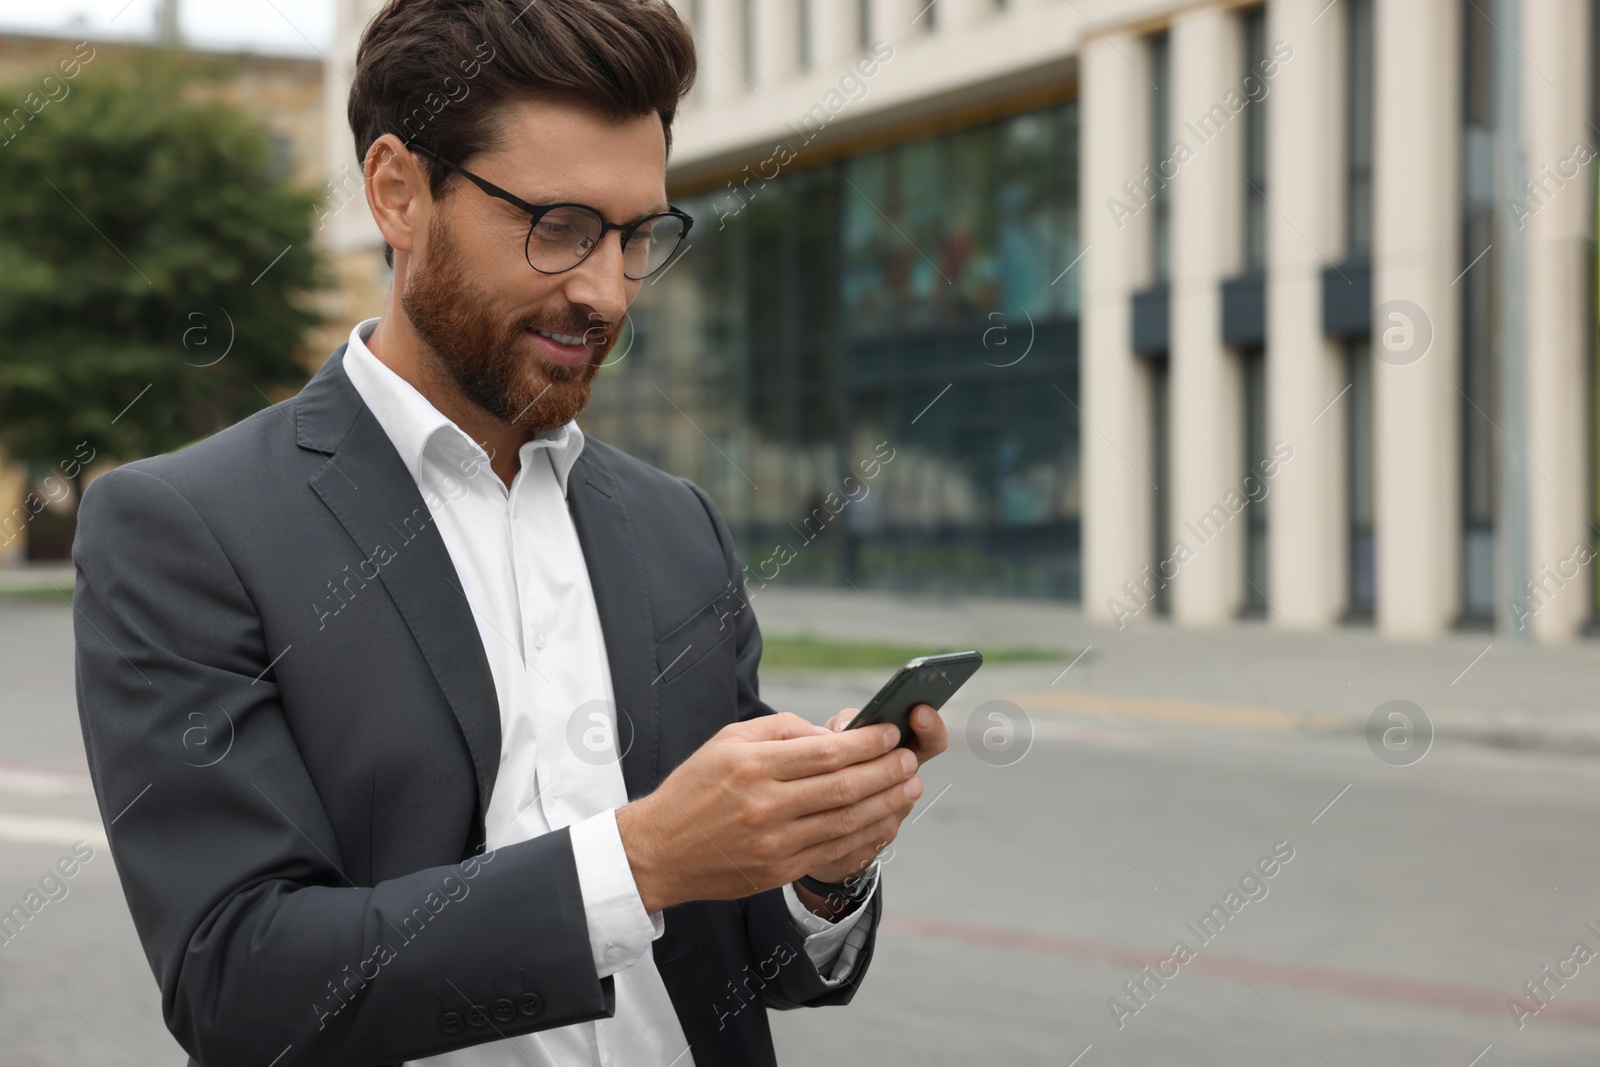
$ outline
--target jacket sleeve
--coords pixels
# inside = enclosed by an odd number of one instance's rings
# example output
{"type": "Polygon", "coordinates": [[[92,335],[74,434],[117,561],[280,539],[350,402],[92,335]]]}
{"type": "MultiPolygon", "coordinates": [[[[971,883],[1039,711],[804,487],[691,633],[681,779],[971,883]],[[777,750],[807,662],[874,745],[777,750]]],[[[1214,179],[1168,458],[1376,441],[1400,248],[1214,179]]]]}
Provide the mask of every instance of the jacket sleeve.
{"type": "MultiPolygon", "coordinates": [[[[866,933],[848,979],[830,989],[802,948],[806,934],[791,918],[780,887],[741,900],[752,959],[765,983],[761,990],[767,1006],[780,1009],[849,1004],[870,965],[882,911],[883,880],[880,876],[872,897],[861,905],[867,912],[857,926],[866,933]]],[[[738,717],[740,722],[757,716],[776,712],[760,698],[758,674],[763,642],[743,574],[743,566],[734,547],[728,526],[703,489],[684,479],[704,505],[719,537],[731,582],[743,606],[731,620],[735,628],[738,717]]]]}
{"type": "Polygon", "coordinates": [[[137,931],[160,987],[165,1022],[182,1047],[201,1064],[385,1064],[612,1014],[614,984],[594,967],[569,834],[565,829],[489,853],[363,887],[346,878],[330,820],[293,738],[268,669],[277,650],[268,650],[248,591],[202,517],[173,486],[139,464],[97,478],[83,498],[74,548],[77,697],[90,768],[115,863],[137,931]]]}

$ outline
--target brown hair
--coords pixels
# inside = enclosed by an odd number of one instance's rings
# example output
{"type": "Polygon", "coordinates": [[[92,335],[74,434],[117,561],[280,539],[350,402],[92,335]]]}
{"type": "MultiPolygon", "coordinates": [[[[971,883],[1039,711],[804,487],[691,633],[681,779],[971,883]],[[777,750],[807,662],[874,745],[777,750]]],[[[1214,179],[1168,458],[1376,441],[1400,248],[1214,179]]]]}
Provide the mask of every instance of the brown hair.
{"type": "MultiPolygon", "coordinates": [[[[347,111],[359,161],[384,133],[417,140],[444,158],[463,164],[474,154],[499,147],[499,109],[504,103],[545,91],[576,94],[619,119],[659,114],[670,152],[672,122],[697,73],[693,37],[674,9],[663,0],[389,0],[363,32],[347,111]]],[[[443,197],[453,173],[419,153],[435,200],[443,197]]]]}

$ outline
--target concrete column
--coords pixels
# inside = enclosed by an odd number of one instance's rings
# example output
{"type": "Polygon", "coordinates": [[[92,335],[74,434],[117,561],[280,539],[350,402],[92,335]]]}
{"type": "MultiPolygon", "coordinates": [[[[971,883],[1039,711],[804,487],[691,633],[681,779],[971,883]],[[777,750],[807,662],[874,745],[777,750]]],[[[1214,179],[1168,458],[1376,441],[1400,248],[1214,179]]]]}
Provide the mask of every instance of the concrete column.
{"type": "Polygon", "coordinates": [[[1461,544],[1460,437],[1460,298],[1462,203],[1461,17],[1459,0],[1377,0],[1375,8],[1375,171],[1374,286],[1374,324],[1374,458],[1378,627],[1388,637],[1429,637],[1450,628],[1459,613],[1461,544]],[[1419,359],[1413,346],[1424,328],[1432,332],[1431,347],[1419,359]],[[1422,316],[1410,323],[1414,313],[1384,308],[1389,301],[1408,301],[1422,316]]]}
{"type": "MultiPolygon", "coordinates": [[[[1150,560],[1152,483],[1149,376],[1131,351],[1131,293],[1149,278],[1150,211],[1127,214],[1112,207],[1125,200],[1124,183],[1139,180],[1140,170],[1148,161],[1150,87],[1140,67],[1147,53],[1139,38],[1124,32],[1106,36],[1086,36],[1080,57],[1080,214],[1084,257],[1075,267],[1081,286],[1080,430],[1082,477],[1083,610],[1087,616],[1109,622],[1140,613],[1139,602],[1126,596],[1124,584],[1139,581],[1150,560]]],[[[1063,402],[1064,418],[1077,415],[1063,402]]]]}
{"type": "Polygon", "coordinates": [[[1587,543],[1588,471],[1588,377],[1585,366],[1589,328],[1587,225],[1594,186],[1594,167],[1585,163],[1600,147],[1600,137],[1588,125],[1590,102],[1584,88],[1589,79],[1590,5],[1586,0],[1523,0],[1521,85],[1526,177],[1532,182],[1505,206],[1527,231],[1527,355],[1529,543],[1528,574],[1535,588],[1526,595],[1526,620],[1540,640],[1566,640],[1577,634],[1589,617],[1593,577],[1574,548],[1587,543]]]}
{"type": "Polygon", "coordinates": [[[751,13],[755,20],[755,48],[757,55],[757,71],[754,79],[761,87],[775,87],[792,80],[799,70],[798,28],[799,24],[798,0],[766,0],[751,5],[751,13]]]}
{"type": "Polygon", "coordinates": [[[813,57],[817,66],[825,70],[841,68],[855,59],[859,52],[857,33],[857,0],[812,0],[813,34],[813,57]]]}
{"type": "Polygon", "coordinates": [[[1240,29],[1235,14],[1215,7],[1194,10],[1175,19],[1171,27],[1172,123],[1177,172],[1171,183],[1172,235],[1170,411],[1171,528],[1168,551],[1176,554],[1172,598],[1174,619],[1191,624],[1219,623],[1235,616],[1242,600],[1246,515],[1227,506],[1240,499],[1243,474],[1242,382],[1238,360],[1222,343],[1220,282],[1238,272],[1242,262],[1244,116],[1227,107],[1227,99],[1242,100],[1243,61],[1240,29]]]}
{"type": "Polygon", "coordinates": [[[1344,259],[1346,22],[1339,9],[1324,13],[1326,0],[1275,0],[1268,8],[1270,46],[1289,52],[1268,84],[1268,194],[1275,209],[1268,221],[1267,387],[1269,445],[1281,441],[1294,451],[1271,481],[1268,544],[1273,620],[1300,627],[1323,627],[1339,620],[1347,601],[1348,568],[1346,467],[1348,395],[1335,402],[1346,385],[1342,347],[1323,335],[1321,285],[1324,267],[1344,259]]]}

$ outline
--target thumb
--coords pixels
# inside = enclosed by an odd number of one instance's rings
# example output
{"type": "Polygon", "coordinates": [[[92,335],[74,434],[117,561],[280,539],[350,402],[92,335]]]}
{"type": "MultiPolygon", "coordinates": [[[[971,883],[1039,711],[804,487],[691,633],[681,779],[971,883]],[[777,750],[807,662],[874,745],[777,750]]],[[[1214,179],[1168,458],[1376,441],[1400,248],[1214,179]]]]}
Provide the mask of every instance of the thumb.
{"type": "Polygon", "coordinates": [[[836,732],[842,730],[859,713],[859,709],[847,708],[840,711],[825,722],[825,729],[836,732]]]}

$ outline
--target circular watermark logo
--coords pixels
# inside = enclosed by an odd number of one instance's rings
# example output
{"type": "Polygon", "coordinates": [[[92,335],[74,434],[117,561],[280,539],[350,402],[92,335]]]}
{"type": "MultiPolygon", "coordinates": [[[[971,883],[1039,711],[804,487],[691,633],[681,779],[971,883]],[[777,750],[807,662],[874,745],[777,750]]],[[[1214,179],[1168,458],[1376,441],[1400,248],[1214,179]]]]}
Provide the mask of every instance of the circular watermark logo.
{"type": "Polygon", "coordinates": [[[631,720],[621,708],[613,702],[602,699],[595,699],[579,705],[569,716],[566,727],[566,738],[570,750],[583,762],[596,766],[602,766],[620,761],[630,749],[635,735],[631,720]]]}
{"type": "Polygon", "coordinates": [[[221,707],[214,715],[198,711],[189,713],[188,718],[190,725],[183,731],[182,740],[186,764],[193,767],[202,768],[213,766],[222,761],[229,753],[235,738],[235,728],[230,715],[221,707]]]}
{"type": "Polygon", "coordinates": [[[969,749],[984,763],[1001,767],[1014,765],[1024,757],[1031,747],[1034,735],[1031,719],[1026,712],[1013,702],[996,698],[984,703],[974,710],[967,720],[966,737],[969,749]]]}
{"type": "Polygon", "coordinates": [[[1024,344],[1013,344],[1005,312],[999,311],[990,312],[986,318],[993,323],[982,332],[982,345],[986,352],[996,357],[1000,362],[993,362],[986,358],[984,362],[988,365],[1001,368],[1013,366],[1019,363],[1031,352],[1035,339],[1036,331],[1030,315],[1025,308],[1020,308],[1027,325],[1027,338],[1024,344]]]}
{"type": "Polygon", "coordinates": [[[1410,301],[1396,299],[1379,304],[1373,311],[1373,333],[1377,343],[1373,350],[1377,358],[1390,365],[1403,366],[1417,362],[1430,350],[1434,335],[1431,319],[1418,305],[1410,301]]]}
{"type": "Polygon", "coordinates": [[[1409,766],[1420,761],[1431,748],[1434,732],[1432,721],[1423,709],[1411,701],[1397,699],[1386,702],[1374,710],[1367,723],[1366,736],[1369,747],[1377,758],[1392,766],[1409,766]]]}
{"type": "Polygon", "coordinates": [[[235,341],[235,329],[231,317],[223,307],[208,301],[193,301],[182,306],[173,316],[169,324],[170,341],[180,350],[182,360],[191,367],[202,368],[213,366],[222,361],[230,353],[235,341]]]}

